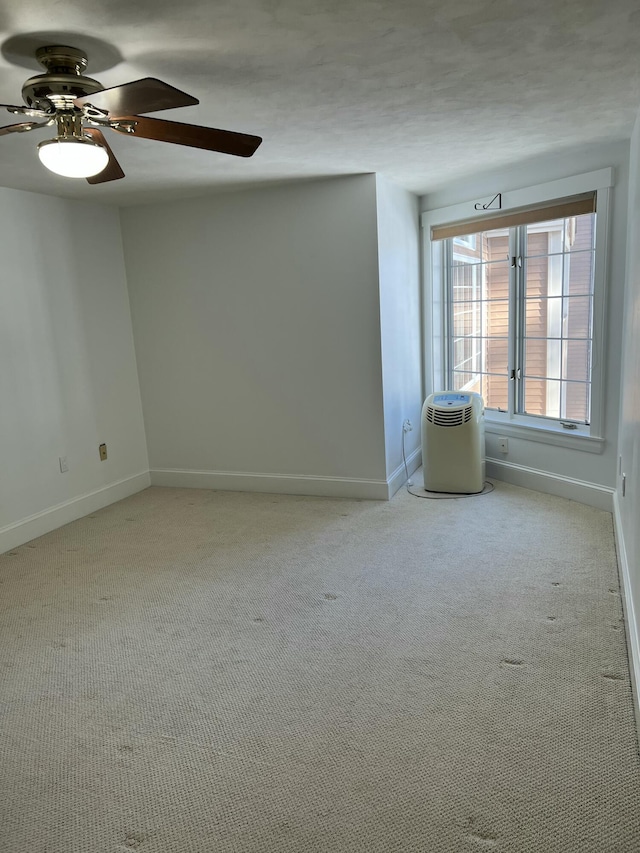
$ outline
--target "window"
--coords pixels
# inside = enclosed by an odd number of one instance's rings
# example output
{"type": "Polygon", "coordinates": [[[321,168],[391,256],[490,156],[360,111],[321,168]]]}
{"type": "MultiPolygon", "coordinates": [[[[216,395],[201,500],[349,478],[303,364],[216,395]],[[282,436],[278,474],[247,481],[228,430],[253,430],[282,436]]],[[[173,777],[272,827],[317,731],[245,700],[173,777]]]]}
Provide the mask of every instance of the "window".
{"type": "Polygon", "coordinates": [[[605,245],[608,193],[604,187],[602,193],[593,191],[507,211],[495,212],[481,221],[439,222],[450,210],[423,214],[430,224],[432,274],[430,306],[434,321],[434,347],[430,363],[435,387],[478,392],[484,398],[488,430],[493,423],[539,434],[528,436],[547,441],[541,431],[565,438],[600,438],[602,417],[602,360],[596,356],[603,351],[605,245]]]}

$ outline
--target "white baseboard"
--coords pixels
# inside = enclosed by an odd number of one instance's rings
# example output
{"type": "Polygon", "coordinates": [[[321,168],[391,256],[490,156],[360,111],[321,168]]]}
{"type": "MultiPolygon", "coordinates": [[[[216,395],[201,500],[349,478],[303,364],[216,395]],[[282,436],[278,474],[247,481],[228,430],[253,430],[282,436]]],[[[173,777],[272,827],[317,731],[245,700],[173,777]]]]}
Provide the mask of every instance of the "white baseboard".
{"type": "Polygon", "coordinates": [[[613,489],[596,484],[565,477],[520,465],[491,458],[486,458],[486,472],[487,476],[522,487],[570,499],[609,512],[613,512],[613,489]]]}
{"type": "MultiPolygon", "coordinates": [[[[388,477],[388,499],[391,499],[396,492],[405,484],[407,479],[404,462],[388,477]]],[[[422,454],[421,447],[417,447],[407,458],[407,468],[410,476],[422,465],[422,454]]]]}
{"type": "Polygon", "coordinates": [[[8,551],[88,514],[127,497],[150,486],[149,472],[143,472],[48,508],[38,513],[8,525],[0,529],[0,554],[8,551]]]}
{"type": "Polygon", "coordinates": [[[173,469],[151,469],[151,485],[158,486],[269,493],[314,496],[382,500],[388,500],[389,488],[386,480],[370,480],[350,478],[337,478],[316,476],[226,472],[173,469]]]}
{"type": "Polygon", "coordinates": [[[613,516],[619,571],[621,578],[622,598],[623,604],[629,661],[637,729],[640,737],[640,626],[636,617],[632,589],[630,571],[625,544],[622,522],[619,508],[618,493],[615,492],[613,502],[613,516]]]}

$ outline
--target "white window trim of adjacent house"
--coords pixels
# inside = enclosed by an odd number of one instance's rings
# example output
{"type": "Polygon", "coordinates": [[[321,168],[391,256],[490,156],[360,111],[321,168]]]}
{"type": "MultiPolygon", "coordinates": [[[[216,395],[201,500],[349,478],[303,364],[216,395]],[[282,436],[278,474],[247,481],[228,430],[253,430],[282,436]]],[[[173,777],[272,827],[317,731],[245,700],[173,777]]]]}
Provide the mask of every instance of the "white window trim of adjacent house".
{"type": "MultiPolygon", "coordinates": [[[[589,423],[567,430],[560,421],[492,410],[486,410],[484,427],[488,432],[598,453],[604,449],[604,437],[606,292],[609,266],[608,245],[610,210],[610,191],[613,185],[613,168],[607,168],[501,194],[501,213],[505,214],[592,192],[596,194],[596,216],[591,384],[591,415],[589,423]]],[[[444,390],[446,381],[446,308],[444,264],[442,243],[432,242],[431,235],[433,228],[451,223],[472,222],[479,232],[483,230],[482,221],[496,214],[495,209],[478,212],[478,206],[493,199],[488,198],[423,212],[421,216],[424,254],[424,318],[425,340],[424,361],[427,393],[444,390]]]]}

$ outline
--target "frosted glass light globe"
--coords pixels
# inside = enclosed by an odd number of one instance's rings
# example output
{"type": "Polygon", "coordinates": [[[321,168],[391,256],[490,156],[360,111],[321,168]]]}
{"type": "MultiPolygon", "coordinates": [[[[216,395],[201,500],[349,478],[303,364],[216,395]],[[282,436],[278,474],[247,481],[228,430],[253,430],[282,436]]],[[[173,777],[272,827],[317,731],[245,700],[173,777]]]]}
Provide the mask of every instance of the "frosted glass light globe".
{"type": "Polygon", "coordinates": [[[87,178],[100,173],[107,165],[109,161],[109,154],[103,146],[87,138],[56,138],[41,142],[38,146],[38,152],[39,158],[43,165],[51,171],[61,176],[75,178],[87,178]]]}

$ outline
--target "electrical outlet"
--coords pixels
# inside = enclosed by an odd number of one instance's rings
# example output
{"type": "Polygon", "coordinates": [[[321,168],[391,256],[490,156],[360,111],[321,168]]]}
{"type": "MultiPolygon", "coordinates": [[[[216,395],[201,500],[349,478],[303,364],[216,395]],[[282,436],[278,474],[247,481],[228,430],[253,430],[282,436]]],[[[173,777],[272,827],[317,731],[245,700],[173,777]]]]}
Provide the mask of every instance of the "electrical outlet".
{"type": "Polygon", "coordinates": [[[508,438],[504,437],[498,437],[498,444],[499,450],[503,453],[508,453],[508,438]]]}
{"type": "Polygon", "coordinates": [[[100,460],[103,461],[107,459],[107,447],[106,443],[104,443],[99,445],[99,450],[100,460]]]}
{"type": "Polygon", "coordinates": [[[60,472],[63,473],[68,472],[69,468],[68,467],[68,463],[67,456],[60,456],[59,459],[60,472]]]}
{"type": "Polygon", "coordinates": [[[412,423],[410,419],[405,419],[403,423],[403,431],[406,433],[412,431],[413,429],[412,423]]]}

